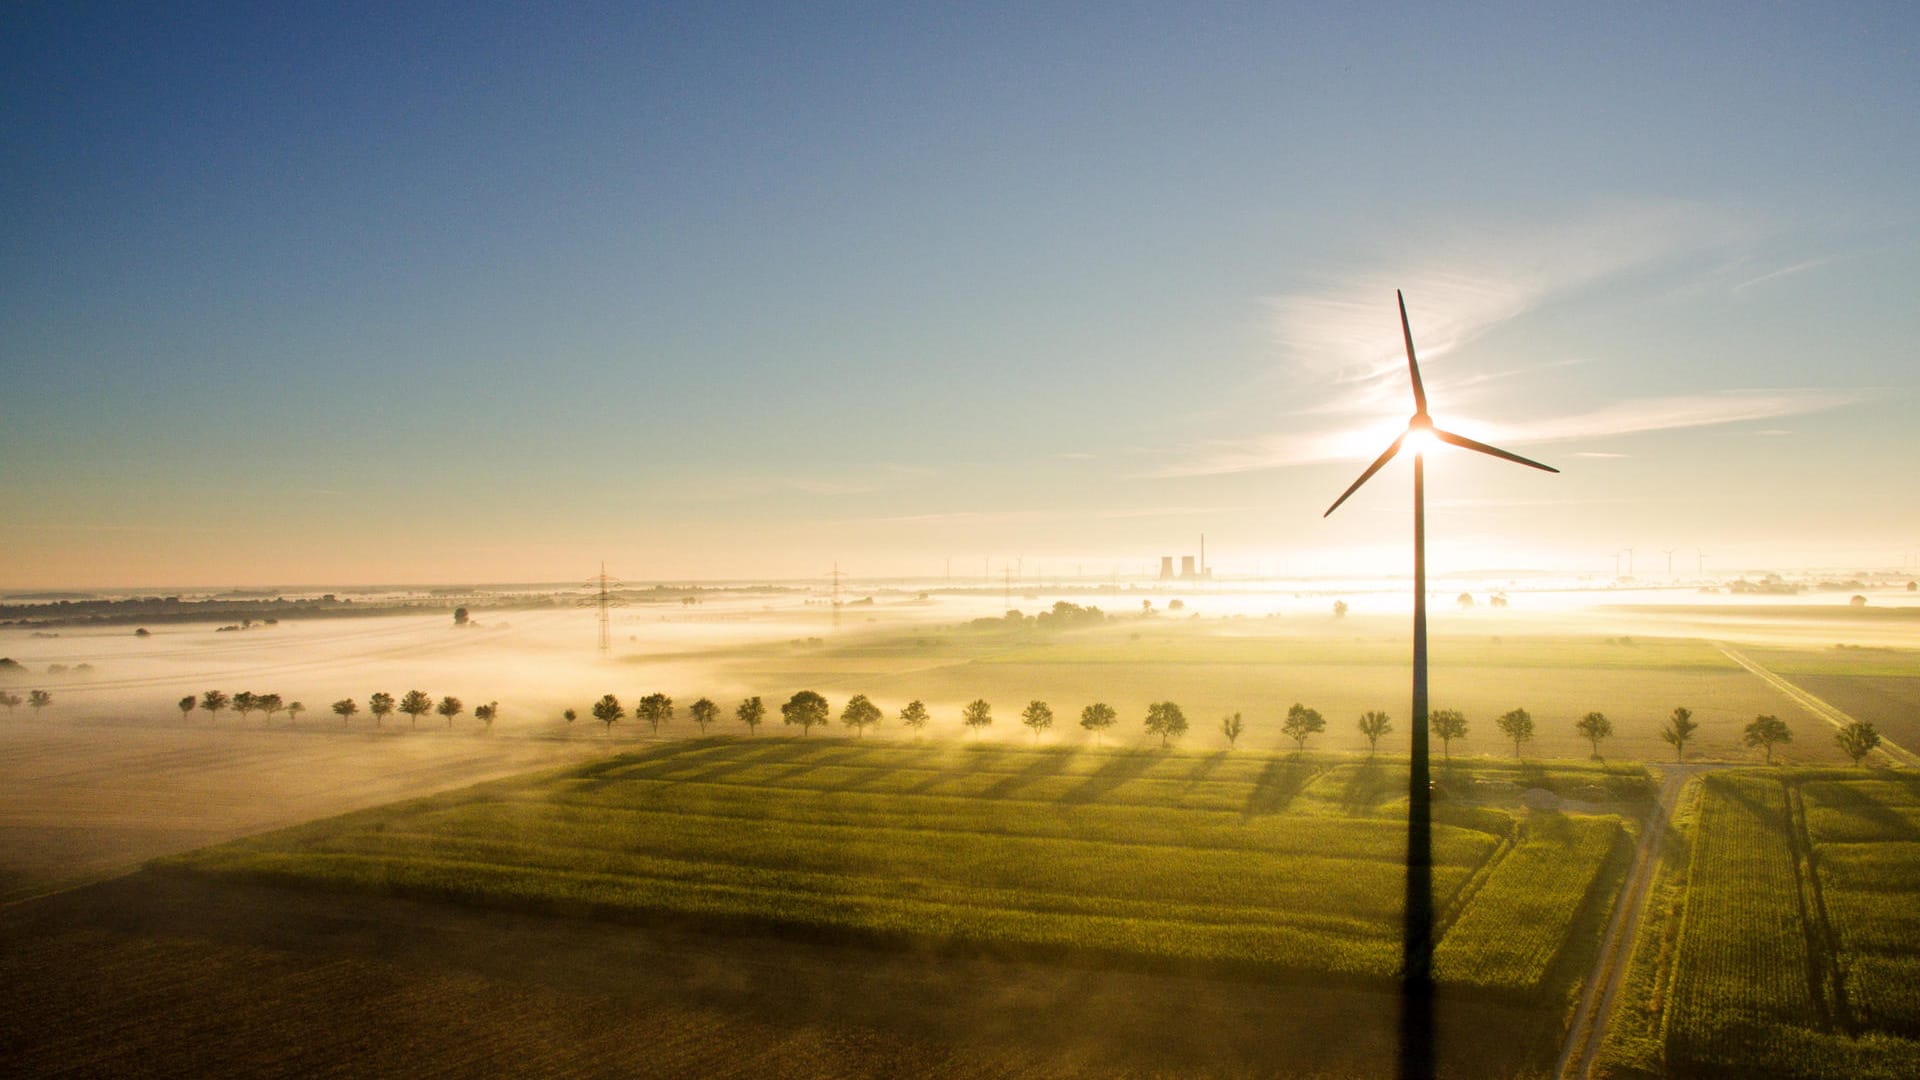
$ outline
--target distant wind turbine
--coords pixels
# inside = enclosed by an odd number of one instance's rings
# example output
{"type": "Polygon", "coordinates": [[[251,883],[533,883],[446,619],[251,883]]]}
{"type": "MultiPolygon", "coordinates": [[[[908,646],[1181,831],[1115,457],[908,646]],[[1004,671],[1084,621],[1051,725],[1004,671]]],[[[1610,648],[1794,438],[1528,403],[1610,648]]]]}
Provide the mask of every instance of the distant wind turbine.
{"type": "Polygon", "coordinates": [[[1429,755],[1424,500],[1424,451],[1432,439],[1556,474],[1558,469],[1439,428],[1431,422],[1402,293],[1397,293],[1415,408],[1406,428],[1328,509],[1322,518],[1330,515],[1412,441],[1414,504],[1413,525],[1414,547],[1413,672],[1408,846],[1403,949],[1400,1067],[1401,1076],[1428,1076],[1432,1069],[1432,987],[1431,788],[1429,755]]]}

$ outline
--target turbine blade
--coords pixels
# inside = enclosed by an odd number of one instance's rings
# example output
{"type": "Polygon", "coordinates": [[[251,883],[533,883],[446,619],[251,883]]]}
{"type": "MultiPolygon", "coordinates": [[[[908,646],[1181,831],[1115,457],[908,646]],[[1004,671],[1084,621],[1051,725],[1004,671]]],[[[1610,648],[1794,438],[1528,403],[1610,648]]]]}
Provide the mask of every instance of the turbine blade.
{"type": "Polygon", "coordinates": [[[1427,403],[1422,381],[1418,367],[1403,295],[1400,291],[1396,290],[1400,311],[1413,392],[1416,404],[1416,414],[1424,415],[1427,411],[1427,403]]]}
{"type": "Polygon", "coordinates": [[[1433,427],[1433,434],[1442,441],[1458,446],[1552,473],[1559,473],[1558,469],[1483,443],[1433,427]]]}
{"type": "Polygon", "coordinates": [[[1329,508],[1323,515],[1323,518],[1328,516],[1343,503],[1369,479],[1390,461],[1399,451],[1406,436],[1404,432],[1392,442],[1392,443],[1329,508]]]}

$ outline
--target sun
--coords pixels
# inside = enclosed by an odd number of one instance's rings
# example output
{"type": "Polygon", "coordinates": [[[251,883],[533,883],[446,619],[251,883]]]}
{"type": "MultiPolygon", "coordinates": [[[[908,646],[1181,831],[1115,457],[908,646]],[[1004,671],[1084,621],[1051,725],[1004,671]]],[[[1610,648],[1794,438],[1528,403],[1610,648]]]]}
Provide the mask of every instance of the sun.
{"type": "Polygon", "coordinates": [[[1430,428],[1416,427],[1407,431],[1403,444],[1403,449],[1414,454],[1423,454],[1436,448],[1439,442],[1432,432],[1430,428]]]}

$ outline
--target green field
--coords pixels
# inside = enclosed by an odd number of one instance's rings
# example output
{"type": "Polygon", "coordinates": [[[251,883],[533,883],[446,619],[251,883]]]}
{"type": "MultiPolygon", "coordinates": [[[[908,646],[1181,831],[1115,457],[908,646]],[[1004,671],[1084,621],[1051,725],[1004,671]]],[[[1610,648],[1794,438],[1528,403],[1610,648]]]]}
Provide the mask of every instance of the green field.
{"type": "Polygon", "coordinates": [[[1704,775],[1678,857],[1666,867],[1662,900],[1641,928],[1627,1007],[1603,1063],[1603,1075],[1767,1075],[1832,1078],[1909,1076],[1920,1057],[1920,777],[1862,771],[1755,769],[1704,775]]]}
{"type": "MultiPolygon", "coordinates": [[[[576,768],[337,818],[163,861],[164,869],[628,920],[660,918],[823,940],[939,946],[974,951],[1390,986],[1397,968],[1404,839],[1404,765],[1342,757],[883,744],[766,739],[683,742],[576,768]]],[[[1610,897],[1626,843],[1620,813],[1636,812],[1649,792],[1645,771],[1624,767],[1479,765],[1448,770],[1434,835],[1436,901],[1442,925],[1435,963],[1443,984],[1518,1000],[1547,1000],[1566,987],[1569,955],[1582,951],[1610,897]],[[1546,788],[1606,812],[1525,811],[1517,803],[1524,788],[1546,788]]]]}

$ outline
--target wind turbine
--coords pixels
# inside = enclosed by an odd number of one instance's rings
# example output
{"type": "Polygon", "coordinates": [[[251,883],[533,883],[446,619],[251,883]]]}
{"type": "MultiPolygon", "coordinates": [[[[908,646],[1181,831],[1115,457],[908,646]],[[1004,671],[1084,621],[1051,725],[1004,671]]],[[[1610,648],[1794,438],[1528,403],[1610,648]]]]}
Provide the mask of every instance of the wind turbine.
{"type": "Polygon", "coordinates": [[[1329,516],[1412,441],[1414,504],[1413,522],[1414,552],[1413,673],[1407,871],[1403,930],[1402,1009],[1400,1029],[1400,1067],[1402,1076],[1424,1076],[1432,1073],[1432,983],[1431,792],[1428,717],[1424,495],[1424,453],[1432,439],[1552,473],[1560,470],[1437,427],[1430,418],[1402,293],[1397,293],[1415,408],[1406,428],[1322,515],[1329,516]]]}

